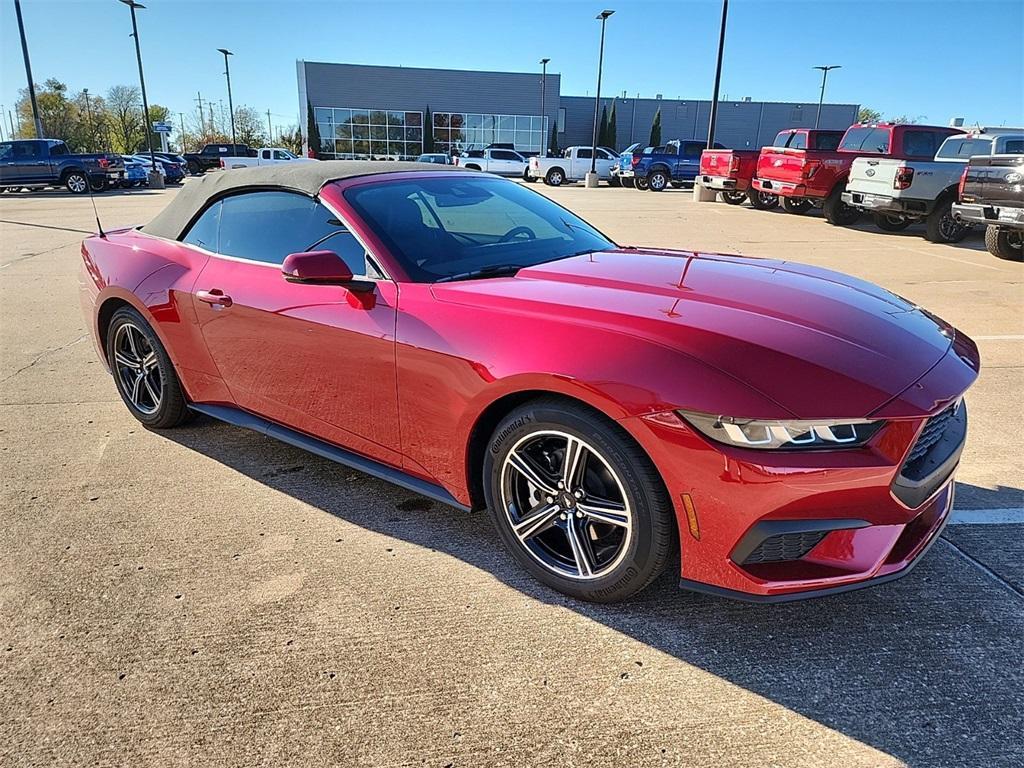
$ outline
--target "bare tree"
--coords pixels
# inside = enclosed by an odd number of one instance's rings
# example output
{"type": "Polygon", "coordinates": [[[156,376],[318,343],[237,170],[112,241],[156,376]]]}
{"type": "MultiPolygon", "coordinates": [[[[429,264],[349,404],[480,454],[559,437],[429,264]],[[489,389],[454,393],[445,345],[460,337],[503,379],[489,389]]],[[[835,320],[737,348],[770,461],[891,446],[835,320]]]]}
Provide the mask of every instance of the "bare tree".
{"type": "Polygon", "coordinates": [[[253,108],[245,106],[235,107],[235,132],[238,143],[245,144],[251,147],[267,146],[269,140],[266,135],[264,122],[261,115],[253,108]]]}
{"type": "Polygon", "coordinates": [[[111,138],[114,150],[125,153],[135,153],[146,138],[143,122],[140,90],[135,86],[117,85],[110,88],[106,97],[106,104],[111,126],[111,138]]]}

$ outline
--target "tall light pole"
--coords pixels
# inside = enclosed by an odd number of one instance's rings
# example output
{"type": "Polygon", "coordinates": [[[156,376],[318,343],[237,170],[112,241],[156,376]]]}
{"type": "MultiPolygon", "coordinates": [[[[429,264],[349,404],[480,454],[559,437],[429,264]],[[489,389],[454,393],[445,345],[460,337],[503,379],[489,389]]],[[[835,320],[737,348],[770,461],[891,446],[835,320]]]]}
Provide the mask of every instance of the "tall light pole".
{"type": "Polygon", "coordinates": [[[144,113],[143,118],[143,125],[146,135],[151,164],[148,180],[150,188],[164,188],[163,176],[157,169],[153,144],[148,105],[148,101],[145,84],[140,42],[137,25],[136,9],[145,9],[144,5],[133,0],[118,0],[130,8],[133,33],[136,51],[144,113]]]}
{"type": "Polygon", "coordinates": [[[15,0],[15,7],[28,85],[28,89],[33,116],[36,134],[36,138],[40,139],[44,138],[43,129],[38,107],[31,67],[20,2],[20,0],[15,0]]]}
{"type": "Polygon", "coordinates": [[[545,105],[546,89],[546,65],[550,62],[550,58],[543,58],[539,61],[542,65],[541,98],[542,132],[541,151],[541,156],[546,157],[547,127],[545,105]]]}
{"type": "Polygon", "coordinates": [[[842,65],[828,65],[824,66],[816,66],[812,68],[822,71],[822,81],[818,106],[816,115],[815,128],[819,127],[822,105],[824,97],[827,77],[828,72],[831,70],[841,68],[842,65]]]}
{"type": "Polygon", "coordinates": [[[598,135],[598,126],[600,102],[600,96],[603,62],[603,49],[604,45],[606,21],[614,12],[613,10],[604,10],[595,18],[601,21],[601,31],[599,53],[599,61],[592,137],[591,167],[590,171],[586,176],[585,183],[586,187],[598,187],[598,178],[596,170],[596,158],[598,135]]]}
{"type": "Polygon", "coordinates": [[[712,149],[714,145],[718,108],[719,93],[723,59],[728,10],[728,0],[723,0],[722,12],[716,70],[710,113],[707,143],[707,148],[712,149]]]}
{"type": "Polygon", "coordinates": [[[95,145],[95,128],[93,122],[88,88],[83,88],[83,94],[85,98],[88,123],[90,135],[90,142],[93,148],[95,145]]]}
{"type": "Polygon", "coordinates": [[[232,156],[236,155],[235,118],[234,120],[233,106],[228,58],[233,53],[225,48],[216,49],[224,55],[225,69],[225,73],[227,84],[230,118],[232,142],[232,156]]]}

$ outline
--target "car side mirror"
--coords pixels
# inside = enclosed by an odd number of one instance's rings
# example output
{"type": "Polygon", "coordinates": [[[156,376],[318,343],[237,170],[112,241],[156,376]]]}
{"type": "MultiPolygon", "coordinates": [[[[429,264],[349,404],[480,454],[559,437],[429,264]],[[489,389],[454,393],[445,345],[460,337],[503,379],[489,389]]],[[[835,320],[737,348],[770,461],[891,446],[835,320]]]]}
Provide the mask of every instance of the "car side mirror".
{"type": "Polygon", "coordinates": [[[290,254],[286,257],[282,265],[282,273],[286,281],[294,283],[322,285],[335,285],[344,287],[353,292],[371,292],[374,288],[373,281],[356,280],[347,264],[334,252],[329,250],[317,250],[290,254]]]}

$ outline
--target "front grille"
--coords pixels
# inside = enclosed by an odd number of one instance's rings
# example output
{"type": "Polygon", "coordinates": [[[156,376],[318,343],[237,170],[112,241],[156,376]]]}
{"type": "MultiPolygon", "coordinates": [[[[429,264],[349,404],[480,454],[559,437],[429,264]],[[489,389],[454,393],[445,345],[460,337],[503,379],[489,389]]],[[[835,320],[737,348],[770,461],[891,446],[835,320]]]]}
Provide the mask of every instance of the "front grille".
{"type": "Polygon", "coordinates": [[[940,441],[955,415],[959,403],[950,406],[938,414],[929,419],[909,454],[900,473],[905,477],[917,481],[927,473],[928,465],[924,460],[930,450],[940,441]]]}
{"type": "Polygon", "coordinates": [[[763,540],[743,561],[743,565],[798,560],[809,552],[827,535],[828,531],[807,531],[774,535],[763,540]]]}

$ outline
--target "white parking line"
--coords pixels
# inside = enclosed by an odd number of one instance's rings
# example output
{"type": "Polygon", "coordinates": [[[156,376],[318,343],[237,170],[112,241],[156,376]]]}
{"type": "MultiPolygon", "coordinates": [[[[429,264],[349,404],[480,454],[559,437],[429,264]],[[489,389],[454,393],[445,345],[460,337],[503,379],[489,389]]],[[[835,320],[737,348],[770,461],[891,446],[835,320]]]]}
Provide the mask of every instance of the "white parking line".
{"type": "Polygon", "coordinates": [[[1024,524],[1024,508],[998,508],[996,509],[954,509],[949,525],[971,525],[1024,524]]]}
{"type": "Polygon", "coordinates": [[[976,340],[1010,340],[1017,341],[1024,340],[1024,335],[982,335],[978,336],[971,336],[972,339],[976,340]]]}

